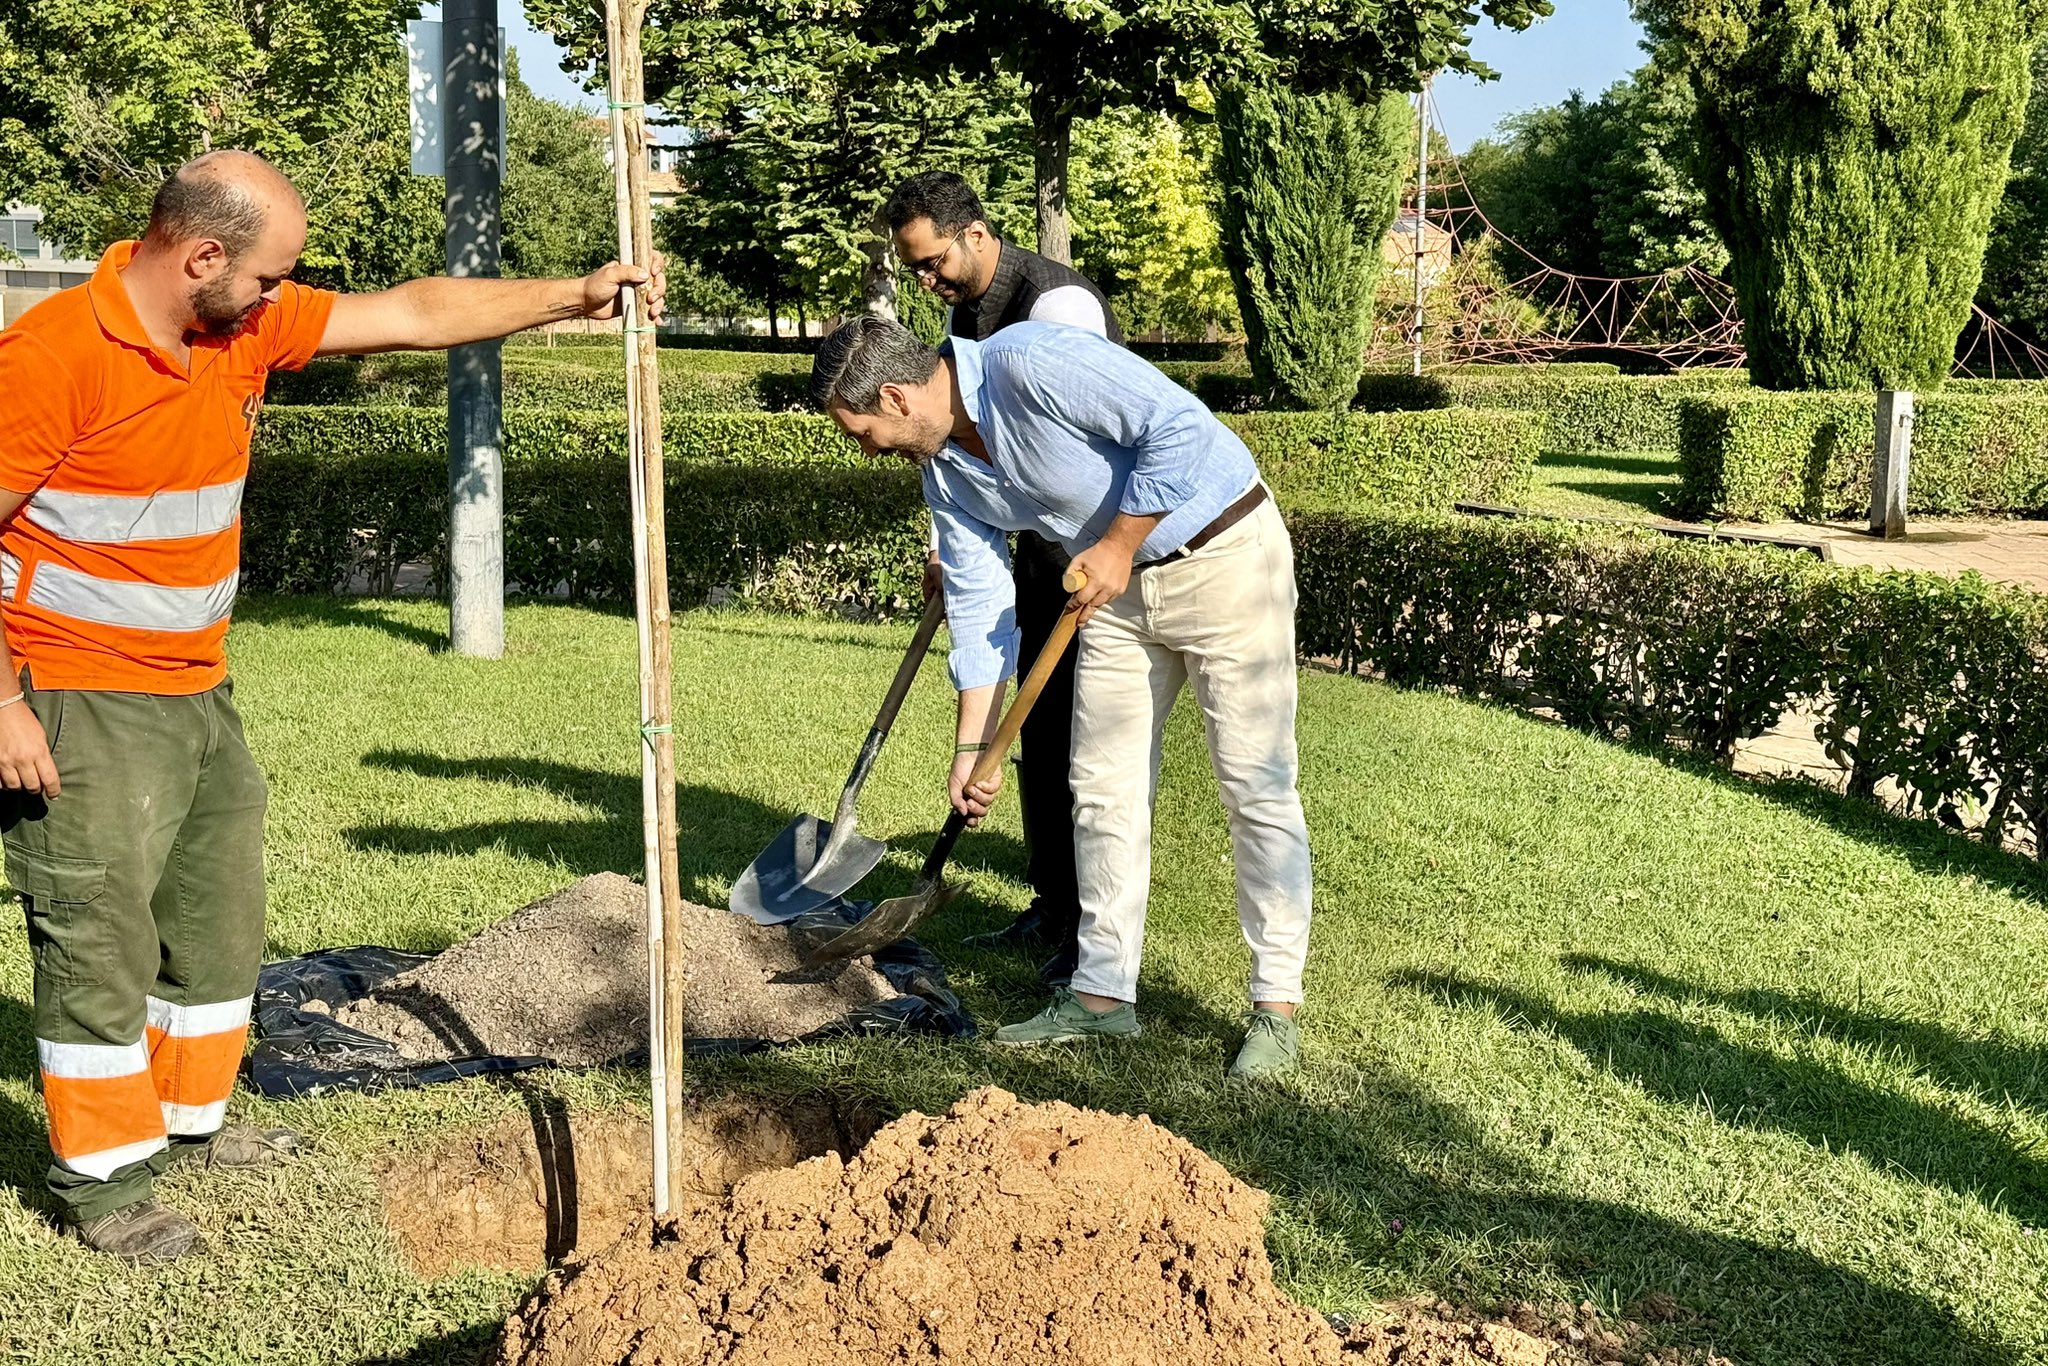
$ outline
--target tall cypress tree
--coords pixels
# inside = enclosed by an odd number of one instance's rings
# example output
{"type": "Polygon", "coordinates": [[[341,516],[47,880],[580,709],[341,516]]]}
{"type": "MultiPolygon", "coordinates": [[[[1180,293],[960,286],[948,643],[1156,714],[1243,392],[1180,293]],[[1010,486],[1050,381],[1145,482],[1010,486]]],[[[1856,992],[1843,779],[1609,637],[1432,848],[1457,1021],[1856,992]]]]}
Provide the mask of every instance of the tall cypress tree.
{"type": "Polygon", "coordinates": [[[1382,242],[1396,211],[1409,129],[1409,105],[1397,94],[1363,105],[1345,93],[1302,94],[1281,85],[1236,84],[1218,94],[1224,180],[1222,223],[1225,255],[1236,287],[1256,382],[1278,405],[1327,409],[1348,403],[1357,388],[1382,263],[1382,242]]]}
{"type": "Polygon", "coordinates": [[[2004,187],[2028,92],[2028,60],[2045,12],[2040,0],[1637,0],[1654,36],[1677,46],[1699,97],[1701,180],[1717,227],[1729,250],[1753,380],[1770,389],[1933,387],[1946,375],[1980,277],[1990,220],[2004,187]]]}

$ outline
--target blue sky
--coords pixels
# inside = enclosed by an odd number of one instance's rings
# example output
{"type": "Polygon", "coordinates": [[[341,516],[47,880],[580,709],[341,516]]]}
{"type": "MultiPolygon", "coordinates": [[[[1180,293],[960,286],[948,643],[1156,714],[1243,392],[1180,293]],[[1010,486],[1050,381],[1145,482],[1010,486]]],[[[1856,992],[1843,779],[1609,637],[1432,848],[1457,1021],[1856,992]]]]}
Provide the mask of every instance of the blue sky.
{"type": "Polygon", "coordinates": [[[1465,76],[1444,76],[1435,85],[1439,121],[1456,150],[1465,150],[1473,140],[1487,136],[1504,115],[1559,102],[1575,88],[1592,97],[1643,64],[1646,59],[1638,45],[1643,33],[1630,14],[1627,0],[1555,0],[1557,13],[1522,33],[1503,31],[1483,22],[1473,35],[1472,53],[1497,71],[1500,79],[1484,83],[1465,76]]]}
{"type": "MultiPolygon", "coordinates": [[[[1574,88],[1593,96],[1643,63],[1637,44],[1642,33],[1629,14],[1627,0],[1556,0],[1558,13],[1522,33],[1504,32],[1483,22],[1474,35],[1473,53],[1500,72],[1500,80],[1482,83],[1467,77],[1445,77],[1437,83],[1438,118],[1458,151],[1491,132],[1503,115],[1560,101],[1574,88]]],[[[522,75],[538,93],[569,103],[592,102],[559,67],[560,51],[550,38],[531,29],[517,0],[501,0],[501,20],[521,58],[522,75]]],[[[423,17],[438,17],[438,4],[425,9],[423,17]]]]}

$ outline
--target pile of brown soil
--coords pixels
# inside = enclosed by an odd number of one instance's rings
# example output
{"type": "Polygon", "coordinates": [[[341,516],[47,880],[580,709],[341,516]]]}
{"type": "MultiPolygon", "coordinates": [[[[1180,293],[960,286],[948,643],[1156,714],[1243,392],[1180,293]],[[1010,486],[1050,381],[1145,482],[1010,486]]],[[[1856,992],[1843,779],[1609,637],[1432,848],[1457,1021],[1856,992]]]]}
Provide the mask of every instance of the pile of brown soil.
{"type": "MultiPolygon", "coordinates": [[[[544,1056],[569,1067],[608,1062],[646,1044],[648,983],[644,888],[617,873],[589,876],[520,910],[336,1013],[342,1023],[394,1042],[404,1058],[422,1060],[487,1054],[544,1056]]],[[[686,955],[685,1033],[689,1038],[791,1041],[896,993],[866,961],[840,965],[825,978],[800,972],[799,954],[784,930],[686,901],[669,912],[682,916],[686,955]]]]}
{"type": "Polygon", "coordinates": [[[999,1089],[970,1093],[940,1119],[913,1113],[883,1128],[850,1163],[831,1155],[743,1179],[717,1211],[669,1225],[658,1242],[642,1224],[600,1255],[551,1276],[508,1324],[493,1361],[524,1366],[683,1366],[735,1362],[785,1366],[948,1360],[1026,1365],[1153,1366],[1155,1362],[1334,1366],[1338,1341],[1323,1319],[1275,1290],[1262,1234],[1266,1195],[1240,1183],[1198,1149],[1149,1122],[1052,1104],[1026,1105],[999,1089]]]}
{"type": "Polygon", "coordinates": [[[850,1162],[833,1153],[740,1180],[723,1201],[656,1225],[640,1219],[611,1246],[550,1276],[509,1322],[488,1359],[495,1366],[868,1366],[888,1362],[959,1362],[977,1366],[1153,1366],[1158,1363],[1246,1366],[1590,1366],[1599,1363],[1728,1366],[1718,1358],[1650,1345],[1648,1332],[1631,1323],[1613,1330],[1592,1313],[1518,1311],[1487,1321],[1430,1301],[1398,1306],[1344,1334],[1275,1288],[1262,1234],[1267,1196],[1238,1182],[1197,1148],[1149,1122],[1049,1103],[1030,1106],[995,1088],[966,1095],[942,1118],[911,1114],[882,1128],[850,1162]]]}

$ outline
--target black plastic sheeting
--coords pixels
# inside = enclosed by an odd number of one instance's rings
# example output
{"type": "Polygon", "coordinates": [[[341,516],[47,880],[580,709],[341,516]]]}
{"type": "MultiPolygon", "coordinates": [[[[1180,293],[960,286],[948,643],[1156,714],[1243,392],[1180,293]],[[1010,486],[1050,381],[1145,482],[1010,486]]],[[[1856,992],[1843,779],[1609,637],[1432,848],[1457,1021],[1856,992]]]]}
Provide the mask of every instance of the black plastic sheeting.
{"type": "MultiPolygon", "coordinates": [[[[432,958],[375,945],[322,950],[262,966],[253,1009],[254,1048],[247,1064],[250,1085],[261,1094],[275,1097],[304,1096],[339,1090],[371,1091],[432,1085],[471,1076],[508,1073],[555,1065],[546,1057],[483,1055],[428,1062],[404,1060],[392,1042],[339,1023],[331,1014],[432,958]],[[326,1011],[305,1008],[317,1001],[326,1011]]],[[[903,939],[871,955],[875,967],[900,994],[861,1009],[795,1042],[806,1043],[850,1036],[927,1035],[965,1040],[975,1034],[972,1020],[948,987],[942,962],[913,940],[903,939]]],[[[875,904],[841,899],[788,923],[789,932],[801,948],[836,937],[875,904]]],[[[696,1056],[730,1054],[775,1046],[758,1039],[691,1039],[687,1051],[696,1056]]],[[[648,1050],[643,1046],[615,1061],[645,1065],[648,1050]]]]}

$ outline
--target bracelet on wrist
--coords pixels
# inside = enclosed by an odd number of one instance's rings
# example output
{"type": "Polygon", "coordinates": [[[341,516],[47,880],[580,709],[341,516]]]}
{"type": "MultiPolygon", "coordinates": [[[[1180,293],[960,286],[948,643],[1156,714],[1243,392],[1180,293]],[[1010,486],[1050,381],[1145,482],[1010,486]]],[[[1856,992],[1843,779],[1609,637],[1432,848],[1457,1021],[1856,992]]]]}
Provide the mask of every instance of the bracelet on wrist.
{"type": "Polygon", "coordinates": [[[955,755],[985,751],[990,746],[985,742],[964,744],[956,744],[955,755]]]}
{"type": "Polygon", "coordinates": [[[11,696],[0,700],[0,708],[25,701],[25,692],[18,692],[11,696]]]}

